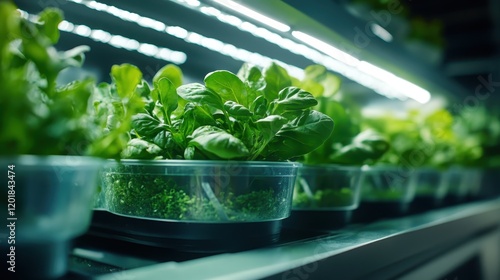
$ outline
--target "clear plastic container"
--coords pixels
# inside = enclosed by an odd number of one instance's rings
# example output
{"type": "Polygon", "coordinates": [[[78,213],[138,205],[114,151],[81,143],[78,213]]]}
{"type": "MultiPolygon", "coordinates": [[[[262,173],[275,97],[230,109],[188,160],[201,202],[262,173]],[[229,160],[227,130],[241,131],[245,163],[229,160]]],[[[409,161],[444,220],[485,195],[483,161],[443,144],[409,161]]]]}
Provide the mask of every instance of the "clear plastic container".
{"type": "Polygon", "coordinates": [[[446,171],[441,169],[433,168],[427,167],[429,168],[422,168],[418,169],[417,174],[417,186],[415,196],[414,205],[414,210],[418,212],[427,210],[444,205],[444,200],[448,193],[450,176],[446,171]]]}
{"type": "Polygon", "coordinates": [[[479,168],[465,168],[464,172],[464,176],[463,180],[465,181],[465,187],[467,191],[467,196],[471,199],[475,199],[479,197],[480,195],[482,185],[483,177],[483,170],[479,168]]]}
{"type": "Polygon", "coordinates": [[[190,160],[124,160],[107,164],[102,173],[101,196],[95,210],[93,228],[101,234],[109,234],[114,238],[122,238],[126,240],[189,251],[208,252],[222,252],[275,242],[279,236],[281,221],[290,215],[293,190],[299,164],[290,162],[212,161],[190,160]]]}
{"type": "Polygon", "coordinates": [[[396,202],[409,203],[413,200],[415,193],[415,170],[396,166],[375,166],[371,167],[365,166],[363,170],[364,174],[362,184],[362,189],[361,200],[364,202],[396,202]]]}
{"type": "Polygon", "coordinates": [[[102,195],[99,207],[114,213],[136,217],[199,222],[233,222],[278,220],[288,217],[291,207],[291,200],[298,164],[292,163],[209,161],[168,160],[139,161],[135,160],[124,160],[120,163],[114,163],[106,167],[102,174],[102,195]]]}
{"type": "Polygon", "coordinates": [[[415,169],[398,166],[381,165],[379,166],[364,166],[361,187],[361,201],[360,206],[354,215],[357,222],[368,222],[382,218],[395,217],[407,214],[415,195],[416,181],[416,174],[415,169]]]}
{"type": "Polygon", "coordinates": [[[319,165],[315,166],[307,165],[303,165],[299,170],[294,192],[293,201],[293,210],[353,210],[357,208],[359,204],[359,196],[361,173],[361,167],[351,166],[325,165],[319,165]]]}
{"type": "Polygon", "coordinates": [[[446,196],[451,203],[455,203],[463,201],[466,199],[469,192],[468,179],[468,175],[466,171],[463,167],[455,166],[445,171],[445,174],[442,176],[447,176],[447,180],[448,188],[446,196]]]}
{"type": "Polygon", "coordinates": [[[71,240],[87,231],[91,219],[93,198],[95,194],[98,180],[97,176],[102,160],[87,157],[73,156],[39,156],[23,155],[12,157],[0,157],[0,164],[4,170],[4,191],[0,193],[0,204],[3,209],[2,213],[3,220],[15,224],[13,228],[2,227],[0,231],[1,239],[15,237],[15,244],[1,242],[3,246],[16,245],[16,266],[19,276],[49,278],[54,278],[62,275],[66,272],[68,255],[71,240]]]}
{"type": "Polygon", "coordinates": [[[327,230],[341,227],[349,223],[351,219],[352,211],[358,207],[359,203],[359,195],[361,175],[361,167],[353,166],[327,165],[303,165],[299,169],[294,191],[292,212],[291,216],[285,223],[286,227],[294,228],[327,230]]]}

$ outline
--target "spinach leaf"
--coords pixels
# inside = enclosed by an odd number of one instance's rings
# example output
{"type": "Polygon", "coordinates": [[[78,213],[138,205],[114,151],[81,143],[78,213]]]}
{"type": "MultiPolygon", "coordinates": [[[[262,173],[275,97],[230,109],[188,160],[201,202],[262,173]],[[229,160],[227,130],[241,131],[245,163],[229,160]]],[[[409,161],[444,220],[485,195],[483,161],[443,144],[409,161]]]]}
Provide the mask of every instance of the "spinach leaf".
{"type": "Polygon", "coordinates": [[[225,131],[216,127],[210,126],[203,126],[196,129],[191,136],[192,140],[189,141],[189,145],[195,147],[205,153],[212,154],[222,159],[228,159],[243,158],[249,154],[249,151],[242,141],[225,131]]]}
{"type": "Polygon", "coordinates": [[[333,120],[324,114],[313,110],[304,110],[302,114],[290,122],[286,124],[278,131],[265,152],[267,157],[279,160],[288,159],[309,153],[321,145],[330,134],[333,129],[333,120]]]}
{"type": "Polygon", "coordinates": [[[204,82],[207,88],[211,89],[221,97],[223,101],[232,101],[240,104],[246,106],[248,103],[246,96],[246,89],[244,84],[239,78],[239,77],[228,71],[222,70],[218,70],[210,73],[205,77],[204,82]]]}
{"type": "Polygon", "coordinates": [[[265,68],[263,74],[266,85],[265,84],[264,94],[265,98],[270,102],[278,98],[278,94],[283,88],[291,86],[291,79],[289,75],[286,70],[282,67],[275,63],[272,63],[269,67],[265,68]]]}
{"type": "Polygon", "coordinates": [[[170,123],[170,115],[177,109],[178,103],[178,97],[175,85],[167,78],[163,77],[157,81],[154,85],[154,89],[152,92],[153,100],[156,95],[162,107],[163,113],[165,116],[166,123],[170,123]]]}
{"type": "Polygon", "coordinates": [[[214,107],[218,109],[223,109],[222,98],[215,92],[201,84],[197,83],[190,83],[192,84],[183,85],[177,88],[177,92],[179,96],[188,101],[194,102],[200,104],[206,104],[214,107]]]}
{"type": "Polygon", "coordinates": [[[182,85],[183,75],[181,70],[178,66],[171,64],[167,64],[158,71],[153,78],[153,84],[158,82],[161,78],[166,78],[172,82],[174,88],[176,88],[182,85]]]}
{"type": "Polygon", "coordinates": [[[147,141],[141,139],[135,138],[128,142],[126,147],[121,154],[122,158],[129,159],[154,159],[162,150],[161,148],[154,144],[147,141]]]}
{"type": "Polygon", "coordinates": [[[377,133],[371,130],[365,130],[365,131],[356,136],[349,145],[345,145],[335,153],[330,156],[330,160],[332,163],[347,164],[351,165],[372,164],[384,155],[389,149],[389,144],[387,140],[377,133]]]}
{"type": "Polygon", "coordinates": [[[227,112],[236,119],[245,120],[252,116],[253,115],[251,111],[247,108],[242,105],[237,103],[233,101],[226,101],[224,104],[224,108],[226,112],[227,112]]]}
{"type": "Polygon", "coordinates": [[[318,104],[318,103],[312,94],[301,89],[296,87],[287,87],[279,92],[277,100],[272,102],[270,106],[273,106],[272,111],[273,114],[278,114],[282,113],[286,111],[296,111],[306,109],[314,106],[318,104]]]}
{"type": "Polygon", "coordinates": [[[143,113],[135,114],[131,119],[132,127],[136,132],[139,136],[148,137],[152,137],[156,136],[159,132],[163,130],[160,120],[157,119],[147,114],[143,113]]]}

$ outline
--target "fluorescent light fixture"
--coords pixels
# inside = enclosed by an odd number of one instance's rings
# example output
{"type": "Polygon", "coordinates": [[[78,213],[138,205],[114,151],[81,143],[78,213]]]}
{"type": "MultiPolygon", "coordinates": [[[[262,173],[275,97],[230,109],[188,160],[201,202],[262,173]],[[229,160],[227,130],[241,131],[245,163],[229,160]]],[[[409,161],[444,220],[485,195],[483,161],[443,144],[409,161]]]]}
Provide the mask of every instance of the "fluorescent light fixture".
{"type": "MultiPolygon", "coordinates": [[[[411,98],[421,103],[427,103],[430,99],[429,92],[389,72],[364,61],[361,61],[348,53],[310,35],[299,31],[292,31],[292,36],[306,44],[298,43],[269,30],[223,12],[214,7],[208,6],[195,1],[183,0],[171,0],[191,9],[201,11],[208,16],[215,17],[220,21],[252,34],[291,52],[304,57],[315,63],[322,64],[330,70],[338,73],[376,92],[389,98],[397,98],[401,100],[411,98]]],[[[83,5],[89,8],[110,14],[125,21],[133,22],[143,27],[158,31],[222,54],[237,60],[254,64],[265,67],[273,60],[283,67],[292,75],[300,79],[305,75],[302,69],[248,50],[242,49],[230,44],[192,32],[178,26],[168,26],[157,20],[149,18],[112,6],[94,1],[84,0],[68,0],[75,3],[83,5]]],[[[388,35],[392,37],[386,30],[377,25],[372,27],[381,37],[385,30],[388,35]]],[[[167,57],[179,59],[186,55],[181,52],[175,52],[167,57]]],[[[110,41],[109,36],[102,36],[97,39],[93,38],[92,32],[90,37],[97,41],[110,41]]],[[[214,2],[232,4],[242,6],[231,1],[221,0],[213,0],[214,2]]],[[[141,51],[152,55],[152,48],[142,47],[141,51]]],[[[160,48],[153,57],[164,57],[163,52],[160,48]]],[[[244,11],[241,8],[238,12],[244,11]]]]}
{"type": "Polygon", "coordinates": [[[159,59],[181,65],[186,61],[187,57],[185,53],[178,51],[174,51],[169,49],[146,43],[141,43],[134,39],[132,39],[119,35],[110,34],[109,32],[97,29],[92,29],[87,26],[74,24],[65,20],[59,24],[59,29],[62,31],[72,33],[80,36],[89,38],[97,42],[105,43],[117,48],[122,48],[131,51],[135,51],[150,57],[154,57],[159,59]]]}
{"type": "MultiPolygon", "coordinates": [[[[74,3],[79,4],[91,9],[106,13],[128,22],[132,22],[142,27],[150,29],[176,37],[185,41],[222,54],[231,57],[236,60],[250,63],[264,67],[268,65],[273,61],[283,67],[291,74],[298,78],[303,78],[303,70],[295,66],[240,48],[213,38],[206,37],[198,33],[189,31],[179,26],[169,26],[157,20],[124,10],[119,8],[95,1],[83,0],[67,0],[74,3]]],[[[205,6],[199,7],[200,3],[196,1],[186,0],[176,0],[180,3],[199,10],[203,9],[205,14],[216,17],[223,22],[230,24],[241,24],[246,23],[233,16],[223,14],[216,8],[205,6]]],[[[144,54],[159,58],[164,58],[167,49],[160,48],[156,49],[153,45],[140,43],[134,50],[144,54]]],[[[98,37],[96,40],[91,33],[89,37],[97,41],[103,42],[103,40],[112,41],[121,47],[126,48],[122,40],[113,39],[113,35],[98,37]]],[[[248,23],[248,27],[262,36],[271,35],[278,35],[255,25],[248,23]]],[[[182,63],[186,61],[186,56],[183,52],[170,51],[168,58],[177,60],[184,59],[182,63]]]]}
{"type": "Polygon", "coordinates": [[[330,56],[335,59],[352,66],[356,66],[359,62],[359,60],[347,53],[335,47],[331,46],[331,45],[308,34],[298,31],[292,31],[292,36],[307,44],[316,49],[330,56]]]}
{"type": "Polygon", "coordinates": [[[383,40],[387,42],[391,42],[393,40],[393,36],[385,29],[379,25],[375,23],[372,23],[370,26],[371,31],[378,37],[383,40]]]}
{"type": "Polygon", "coordinates": [[[227,0],[212,0],[215,2],[235,11],[248,17],[256,20],[266,25],[282,32],[287,32],[291,29],[289,26],[273,19],[259,13],[244,6],[233,1],[227,0]]]}
{"type": "Polygon", "coordinates": [[[431,97],[430,93],[426,90],[399,77],[387,71],[365,61],[361,61],[357,67],[360,71],[377,79],[383,82],[392,89],[390,90],[398,92],[423,104],[429,102],[431,97]]]}

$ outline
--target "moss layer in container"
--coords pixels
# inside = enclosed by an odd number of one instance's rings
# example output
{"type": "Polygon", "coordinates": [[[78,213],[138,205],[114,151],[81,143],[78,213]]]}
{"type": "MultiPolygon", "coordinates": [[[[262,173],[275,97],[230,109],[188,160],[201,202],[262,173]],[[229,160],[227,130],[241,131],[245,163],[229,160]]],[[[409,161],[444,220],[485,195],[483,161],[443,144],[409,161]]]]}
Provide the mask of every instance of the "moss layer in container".
{"type": "Polygon", "coordinates": [[[293,209],[296,210],[312,209],[351,210],[357,207],[359,200],[359,186],[361,171],[361,167],[354,167],[330,165],[305,165],[299,168],[299,172],[294,191],[293,202],[293,209]]]}
{"type": "Polygon", "coordinates": [[[114,164],[103,172],[103,180],[104,208],[115,213],[132,216],[150,218],[187,221],[235,222],[261,221],[282,219],[288,216],[290,210],[292,191],[298,164],[290,163],[246,162],[197,161],[143,161],[125,160],[121,163],[114,164]]]}
{"type": "Polygon", "coordinates": [[[385,201],[390,202],[398,202],[407,203],[411,202],[415,193],[415,175],[413,171],[409,171],[403,170],[395,166],[391,167],[387,166],[383,167],[374,166],[366,169],[363,176],[361,201],[377,202],[381,202],[385,201]]]}

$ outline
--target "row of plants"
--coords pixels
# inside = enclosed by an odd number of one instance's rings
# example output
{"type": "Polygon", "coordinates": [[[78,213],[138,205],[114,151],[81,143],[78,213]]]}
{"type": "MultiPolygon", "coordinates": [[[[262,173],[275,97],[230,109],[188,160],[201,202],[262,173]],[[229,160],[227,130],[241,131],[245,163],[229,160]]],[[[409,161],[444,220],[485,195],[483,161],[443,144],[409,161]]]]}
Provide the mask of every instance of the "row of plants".
{"type": "MultiPolygon", "coordinates": [[[[198,233],[188,238],[221,242],[225,238],[253,239],[263,235],[274,241],[280,229],[279,223],[292,213],[307,210],[354,210],[362,197],[396,198],[400,195],[393,186],[398,180],[407,182],[411,176],[396,175],[397,180],[389,181],[386,173],[375,173],[377,165],[421,167],[448,168],[455,164],[480,166],[487,160],[489,164],[499,163],[493,152],[500,134],[498,117],[493,122],[484,108],[478,113],[465,110],[454,116],[443,108],[430,114],[413,111],[404,119],[388,115],[372,118],[363,117],[362,108],[341,88],[341,79],[320,65],[305,67],[303,79],[295,78],[275,62],[265,68],[246,64],[236,73],[223,70],[208,73],[201,83],[184,83],[181,68],[167,64],[148,82],[139,69],[131,64],[114,65],[110,70],[110,82],[98,83],[90,77],[59,85],[58,78],[63,71],[82,66],[88,47],[82,46],[66,51],[59,51],[54,47],[60,37],[58,27],[63,15],[56,9],[45,9],[35,22],[22,18],[12,4],[1,2],[0,7],[0,94],[1,117],[0,152],[2,164],[15,166],[20,177],[36,173],[35,180],[19,179],[16,190],[20,206],[19,215],[34,222],[32,227],[21,228],[19,235],[33,238],[32,232],[39,232],[36,213],[46,213],[48,205],[66,205],[70,210],[81,204],[79,213],[60,208],[52,213],[57,221],[72,220],[80,224],[77,231],[61,238],[64,242],[85,231],[89,224],[92,208],[95,216],[108,212],[114,215],[152,224],[151,228],[166,223],[172,223],[172,232],[156,232],[156,237],[182,239],[186,224],[200,225],[188,230],[198,233]],[[269,223],[267,231],[250,230],[240,237],[220,235],[204,230],[208,222],[228,232],[227,225],[269,223]],[[85,200],[72,196],[73,189],[86,189],[85,200]],[[382,182],[391,182],[387,188],[376,187],[382,182]],[[69,215],[61,219],[56,213],[69,215]],[[98,197],[92,201],[94,190],[98,197]]],[[[149,235],[137,228],[112,228],[103,221],[96,228],[125,233],[127,239],[149,235]]],[[[37,243],[55,242],[53,231],[38,235],[37,243]]],[[[62,224],[53,230],[64,231],[62,224]]]]}

